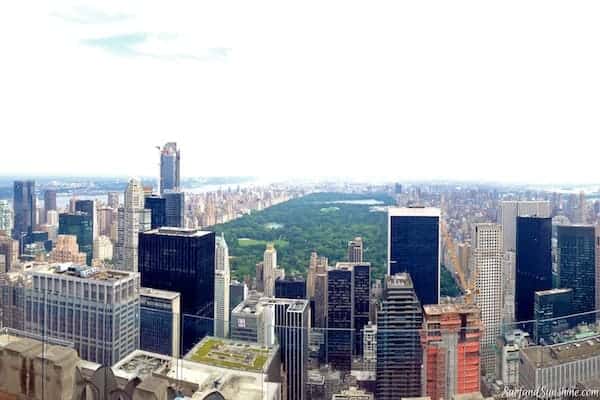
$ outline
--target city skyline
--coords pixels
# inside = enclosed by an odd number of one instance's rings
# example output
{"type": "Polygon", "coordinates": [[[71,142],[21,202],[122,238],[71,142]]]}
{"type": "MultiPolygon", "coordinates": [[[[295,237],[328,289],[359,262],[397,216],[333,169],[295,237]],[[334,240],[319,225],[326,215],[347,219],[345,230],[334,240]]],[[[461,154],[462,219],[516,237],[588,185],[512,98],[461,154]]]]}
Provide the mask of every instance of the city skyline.
{"type": "Polygon", "coordinates": [[[137,175],[152,174],[157,163],[155,146],[174,140],[184,149],[181,169],[191,176],[236,175],[241,169],[256,176],[344,176],[355,163],[336,154],[360,153],[364,161],[360,174],[371,177],[388,176],[398,179],[444,179],[549,182],[587,182],[596,180],[594,159],[599,122],[594,118],[600,81],[597,76],[600,58],[589,50],[600,33],[594,18],[599,5],[588,3],[568,9],[554,2],[518,3],[518,14],[509,7],[467,1],[456,6],[436,1],[440,13],[431,13],[427,5],[384,2],[377,7],[335,2],[325,5],[309,2],[290,10],[275,3],[195,5],[168,7],[137,2],[61,1],[32,7],[26,2],[12,3],[0,19],[4,56],[0,103],[5,112],[0,127],[7,134],[2,145],[12,149],[28,149],[29,158],[10,150],[3,159],[3,172],[35,174],[42,170],[52,173],[118,174],[137,175]],[[316,165],[304,161],[316,148],[329,156],[316,165]],[[93,152],[74,151],[83,136],[93,140],[93,152]],[[68,159],[59,162],[50,155],[70,148],[68,159]],[[547,162],[549,155],[561,156],[561,162],[547,162]],[[269,157],[255,157],[268,149],[269,157]],[[473,18],[474,9],[483,17],[473,18]]]}

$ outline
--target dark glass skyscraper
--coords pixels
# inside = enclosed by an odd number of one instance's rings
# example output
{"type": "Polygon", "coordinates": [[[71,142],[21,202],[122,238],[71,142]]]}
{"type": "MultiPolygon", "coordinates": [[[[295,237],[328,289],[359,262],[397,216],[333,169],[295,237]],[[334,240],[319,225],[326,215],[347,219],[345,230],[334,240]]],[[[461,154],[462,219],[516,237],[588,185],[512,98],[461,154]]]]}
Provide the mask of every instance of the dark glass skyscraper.
{"type": "Polygon", "coordinates": [[[22,242],[22,237],[32,231],[35,223],[35,181],[29,180],[24,181],[15,181],[13,186],[14,190],[13,195],[14,222],[13,231],[13,238],[22,242]]]}
{"type": "MultiPolygon", "coordinates": [[[[552,273],[551,240],[552,231],[551,218],[533,217],[517,217],[516,238],[516,270],[515,293],[515,320],[520,321],[531,321],[534,316],[534,297],[536,291],[548,290],[552,288],[552,273]]],[[[529,331],[532,324],[527,324],[529,331]]]]}
{"type": "Polygon", "coordinates": [[[159,196],[152,195],[145,197],[145,203],[144,208],[151,210],[151,229],[156,229],[162,227],[167,226],[166,221],[166,199],[159,196]]]}
{"type": "Polygon", "coordinates": [[[353,265],[354,291],[353,301],[354,307],[354,330],[355,334],[354,345],[354,354],[361,355],[363,351],[363,329],[369,323],[370,300],[370,293],[371,284],[370,277],[371,267],[370,263],[358,263],[353,265]]]}
{"type": "Polygon", "coordinates": [[[75,212],[82,212],[92,217],[92,229],[94,233],[97,228],[93,225],[96,223],[96,211],[95,204],[94,200],[77,200],[75,203],[75,212]]]}
{"type": "MultiPolygon", "coordinates": [[[[559,284],[560,288],[573,288],[573,313],[583,313],[595,310],[596,289],[595,284],[596,275],[595,230],[594,225],[557,225],[559,284]]],[[[581,317],[578,321],[594,322],[596,318],[594,314],[581,317]]]]}
{"type": "Polygon", "coordinates": [[[275,298],[300,299],[306,299],[306,282],[303,278],[297,277],[291,277],[289,278],[280,278],[276,279],[275,284],[275,298]]]}
{"type": "Polygon", "coordinates": [[[388,212],[388,271],[389,275],[405,272],[410,274],[417,296],[422,304],[437,304],[439,300],[440,284],[440,210],[435,208],[414,207],[410,208],[390,208],[388,212]]]}
{"type": "Polygon", "coordinates": [[[386,276],[383,295],[377,314],[377,349],[376,372],[376,399],[381,400],[394,400],[406,397],[416,397],[421,396],[421,366],[423,362],[422,349],[420,339],[423,317],[421,305],[416,295],[409,275],[405,273],[390,276],[386,276]]]}
{"type": "Polygon", "coordinates": [[[327,294],[328,298],[327,311],[327,329],[326,333],[327,353],[327,362],[337,369],[344,371],[350,371],[352,362],[354,327],[353,291],[354,287],[352,269],[339,269],[337,268],[328,270],[328,279],[327,294]]]}
{"type": "Polygon", "coordinates": [[[184,227],[185,196],[183,192],[167,192],[162,194],[165,199],[166,221],[166,226],[173,227],[184,227]]]}
{"type": "Polygon", "coordinates": [[[162,194],[167,190],[180,190],[180,153],[175,142],[170,142],[165,144],[161,151],[160,168],[160,193],[162,194]]]}
{"type": "Polygon", "coordinates": [[[78,212],[72,213],[63,213],[59,214],[59,223],[58,234],[74,235],[76,236],[80,251],[86,253],[86,263],[90,266],[93,255],[93,217],[84,212],[78,212]]]}
{"type": "Polygon", "coordinates": [[[151,288],[179,292],[181,296],[181,313],[188,314],[183,317],[183,354],[208,333],[212,333],[213,329],[212,325],[214,293],[215,249],[215,233],[192,229],[172,228],[164,227],[157,229],[139,233],[139,256],[138,269],[141,275],[141,286],[151,288]]]}
{"type": "Polygon", "coordinates": [[[559,332],[569,328],[572,321],[568,319],[562,319],[559,317],[567,316],[573,313],[572,300],[573,302],[573,290],[569,288],[563,289],[554,289],[535,292],[534,309],[535,322],[534,339],[537,344],[544,340],[544,344],[551,344],[551,334],[555,332],[559,332]]]}

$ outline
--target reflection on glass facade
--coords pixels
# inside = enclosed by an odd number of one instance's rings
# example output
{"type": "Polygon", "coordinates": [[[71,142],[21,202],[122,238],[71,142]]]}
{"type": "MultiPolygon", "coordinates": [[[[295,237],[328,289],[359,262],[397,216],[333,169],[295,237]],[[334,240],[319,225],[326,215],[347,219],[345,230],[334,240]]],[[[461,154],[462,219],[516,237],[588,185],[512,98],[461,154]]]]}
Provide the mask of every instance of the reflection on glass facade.
{"type": "MultiPolygon", "coordinates": [[[[551,236],[551,218],[533,217],[517,217],[516,264],[515,299],[515,317],[517,321],[531,321],[534,316],[534,296],[536,291],[548,290],[552,288],[551,236]]],[[[527,325],[531,334],[531,325],[527,325]]]]}
{"type": "Polygon", "coordinates": [[[91,261],[93,256],[93,216],[83,212],[79,212],[72,213],[63,213],[59,214],[59,225],[58,234],[65,235],[75,235],[77,238],[77,243],[79,246],[79,251],[86,254],[86,264],[91,265],[91,261]]]}
{"type": "MultiPolygon", "coordinates": [[[[557,226],[558,250],[559,288],[573,288],[572,300],[573,304],[572,313],[584,313],[595,310],[596,287],[595,289],[596,271],[595,236],[595,227],[591,225],[583,225],[567,226],[557,226]]],[[[583,316],[579,321],[595,322],[595,315],[583,316]]]]}
{"type": "Polygon", "coordinates": [[[143,287],[179,292],[181,296],[181,306],[182,312],[191,315],[183,319],[183,352],[189,349],[208,332],[212,333],[212,327],[214,291],[215,247],[215,234],[211,232],[201,231],[193,229],[169,228],[160,228],[139,234],[139,262],[138,266],[141,277],[141,283],[143,287]]]}
{"type": "Polygon", "coordinates": [[[353,328],[353,303],[352,299],[353,287],[352,271],[344,269],[333,269],[328,271],[328,283],[327,332],[326,336],[327,348],[327,362],[337,369],[344,371],[350,371],[352,362],[353,338],[354,333],[353,328]]]}
{"type": "Polygon", "coordinates": [[[166,221],[166,201],[164,198],[157,196],[146,196],[144,203],[144,208],[151,210],[151,229],[156,229],[165,226],[167,226],[166,221]]]}
{"type": "Polygon", "coordinates": [[[13,238],[19,241],[23,235],[28,233],[32,230],[35,220],[35,181],[31,181],[15,181],[13,189],[13,209],[14,213],[13,238]]]}
{"type": "Polygon", "coordinates": [[[391,208],[388,213],[388,268],[390,276],[402,272],[410,273],[418,298],[422,304],[437,304],[439,300],[440,246],[440,213],[439,209],[414,207],[416,208],[391,208]]]}

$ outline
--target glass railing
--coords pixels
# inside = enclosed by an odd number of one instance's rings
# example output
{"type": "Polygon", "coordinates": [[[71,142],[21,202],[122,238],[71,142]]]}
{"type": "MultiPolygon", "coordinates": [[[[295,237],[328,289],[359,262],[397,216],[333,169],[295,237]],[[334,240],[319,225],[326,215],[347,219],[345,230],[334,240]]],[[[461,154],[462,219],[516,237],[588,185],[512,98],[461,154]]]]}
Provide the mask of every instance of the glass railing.
{"type": "Polygon", "coordinates": [[[563,389],[583,390],[600,389],[600,328],[599,311],[531,321],[484,326],[473,313],[457,311],[463,306],[450,305],[423,322],[423,316],[413,309],[405,309],[368,324],[363,320],[348,320],[347,314],[333,314],[324,319],[337,327],[312,327],[310,309],[278,308],[274,305],[237,313],[228,320],[216,320],[210,315],[171,312],[166,305],[157,303],[155,307],[141,306],[135,293],[124,291],[110,299],[102,288],[75,296],[63,296],[56,290],[40,291],[24,287],[1,285],[0,374],[0,398],[63,399],[218,399],[393,399],[425,396],[452,399],[452,395],[480,392],[487,396],[507,397],[519,390],[545,390],[562,398],[585,392],[556,392],[563,389]]]}

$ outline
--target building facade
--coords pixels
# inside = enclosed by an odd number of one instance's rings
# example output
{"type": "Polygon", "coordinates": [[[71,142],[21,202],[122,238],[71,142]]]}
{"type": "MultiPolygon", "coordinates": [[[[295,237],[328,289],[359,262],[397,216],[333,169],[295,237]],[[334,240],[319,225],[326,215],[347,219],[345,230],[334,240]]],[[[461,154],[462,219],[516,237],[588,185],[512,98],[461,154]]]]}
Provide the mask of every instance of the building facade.
{"type": "Polygon", "coordinates": [[[7,200],[0,200],[0,235],[5,235],[9,236],[12,234],[13,226],[13,213],[11,209],[7,200]]]}
{"type": "Polygon", "coordinates": [[[13,188],[13,210],[14,214],[13,235],[13,239],[21,241],[23,236],[27,234],[33,230],[35,223],[35,212],[36,208],[35,191],[35,181],[29,180],[24,181],[15,181],[13,188]]]}
{"type": "Polygon", "coordinates": [[[573,314],[574,303],[573,300],[573,290],[569,288],[555,289],[535,292],[534,311],[535,322],[534,333],[534,342],[540,344],[549,344],[553,342],[551,335],[565,330],[569,328],[571,323],[575,322],[563,317],[573,314]]]}
{"type": "Polygon", "coordinates": [[[423,362],[425,377],[423,390],[426,395],[433,399],[449,399],[456,395],[476,392],[480,391],[480,343],[483,330],[478,306],[459,304],[445,304],[443,305],[424,305],[424,321],[422,337],[423,349],[423,362]]]}
{"type": "Polygon", "coordinates": [[[185,227],[184,219],[185,205],[185,196],[184,192],[170,191],[162,193],[165,200],[165,222],[166,226],[173,227],[185,227]]]}
{"type": "Polygon", "coordinates": [[[405,272],[391,276],[386,276],[385,280],[383,297],[380,303],[377,315],[377,350],[376,373],[376,399],[381,400],[393,400],[405,397],[416,397],[421,395],[422,380],[422,363],[423,359],[419,333],[423,322],[423,315],[421,305],[415,291],[410,275],[405,272]]]}
{"type": "Polygon", "coordinates": [[[153,195],[149,196],[146,196],[144,200],[144,205],[145,209],[149,209],[151,213],[151,229],[156,229],[167,225],[166,210],[166,201],[164,197],[153,195]]]}
{"type": "Polygon", "coordinates": [[[181,320],[181,313],[180,294],[176,292],[172,292],[142,287],[140,290],[140,349],[146,351],[171,356],[177,358],[180,356],[181,320]]]}
{"type": "Polygon", "coordinates": [[[440,210],[435,208],[412,207],[414,208],[389,208],[388,213],[388,275],[394,275],[398,273],[405,272],[410,274],[416,292],[421,304],[435,304],[439,303],[440,283],[440,210]]]}
{"type": "Polygon", "coordinates": [[[87,258],[86,253],[79,251],[79,247],[77,243],[77,237],[74,235],[58,235],[57,239],[54,243],[54,247],[50,253],[48,258],[49,262],[58,263],[67,262],[71,262],[82,265],[86,264],[87,258]]]}
{"type": "Polygon", "coordinates": [[[559,288],[572,288],[572,313],[590,313],[579,317],[576,322],[595,322],[597,316],[590,312],[595,311],[596,289],[596,228],[592,225],[558,225],[557,230],[557,248],[559,279],[559,288]]]}
{"type": "Polygon", "coordinates": [[[306,290],[306,282],[303,278],[299,277],[289,277],[287,278],[280,278],[275,280],[275,290],[274,297],[278,298],[295,299],[307,299],[306,290]]]}
{"type": "Polygon", "coordinates": [[[348,262],[355,263],[363,263],[363,241],[361,237],[357,237],[352,240],[348,242],[347,257],[348,262]]]}
{"type": "Polygon", "coordinates": [[[76,237],[78,246],[80,251],[86,254],[86,264],[90,266],[93,256],[93,217],[83,212],[77,211],[73,213],[63,213],[59,214],[59,224],[58,235],[72,235],[76,237]]]}
{"type": "Polygon", "coordinates": [[[229,334],[230,284],[230,271],[228,247],[226,242],[223,236],[216,236],[215,263],[215,287],[214,310],[214,336],[227,338],[229,334]]]}
{"type": "Polygon", "coordinates": [[[139,347],[139,275],[134,273],[101,269],[73,264],[51,264],[40,267],[32,272],[32,288],[25,293],[25,331],[36,334],[73,342],[76,350],[82,359],[107,365],[111,365],[139,347]]]}
{"type": "Polygon", "coordinates": [[[169,142],[164,145],[161,151],[160,162],[160,193],[162,194],[167,190],[179,190],[181,186],[180,185],[180,152],[175,142],[169,142]]]}
{"type": "Polygon", "coordinates": [[[505,251],[516,251],[517,223],[517,217],[524,216],[547,218],[551,216],[551,209],[549,201],[502,201],[500,204],[499,222],[503,225],[503,241],[505,251]]]}
{"type": "MultiPolygon", "coordinates": [[[[515,319],[522,322],[534,320],[534,297],[536,291],[548,290],[552,288],[551,229],[551,218],[535,217],[517,217],[516,261],[515,294],[515,319]]],[[[531,324],[527,324],[527,329],[531,330],[531,324]]]]}
{"type": "Polygon", "coordinates": [[[202,336],[213,332],[215,281],[215,233],[190,229],[164,227],[139,233],[139,270],[143,287],[177,292],[181,293],[181,305],[182,313],[186,314],[183,319],[184,331],[183,347],[184,351],[189,350],[202,336]]]}
{"type": "Polygon", "coordinates": [[[352,356],[354,348],[354,305],[353,301],[354,283],[352,269],[340,268],[328,270],[327,303],[326,341],[327,361],[334,368],[343,371],[350,371],[352,363],[352,356]]]}
{"type": "Polygon", "coordinates": [[[474,224],[472,236],[473,246],[472,260],[476,286],[475,302],[481,311],[481,320],[486,329],[482,332],[481,345],[481,352],[482,370],[486,375],[495,373],[496,365],[496,355],[495,346],[497,338],[500,334],[502,319],[502,312],[503,298],[502,294],[503,284],[503,237],[502,226],[498,224],[474,224]]]}
{"type": "Polygon", "coordinates": [[[124,197],[124,205],[118,209],[117,240],[115,248],[115,264],[117,268],[122,270],[136,272],[138,271],[138,261],[139,233],[149,230],[151,218],[149,210],[145,210],[144,205],[144,192],[140,179],[133,178],[129,180],[124,197]]]}

